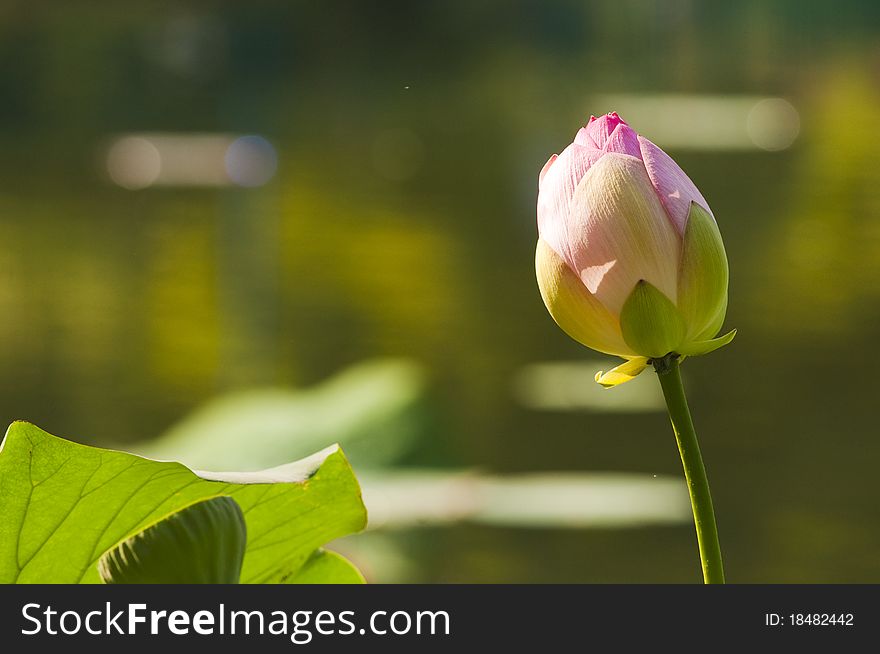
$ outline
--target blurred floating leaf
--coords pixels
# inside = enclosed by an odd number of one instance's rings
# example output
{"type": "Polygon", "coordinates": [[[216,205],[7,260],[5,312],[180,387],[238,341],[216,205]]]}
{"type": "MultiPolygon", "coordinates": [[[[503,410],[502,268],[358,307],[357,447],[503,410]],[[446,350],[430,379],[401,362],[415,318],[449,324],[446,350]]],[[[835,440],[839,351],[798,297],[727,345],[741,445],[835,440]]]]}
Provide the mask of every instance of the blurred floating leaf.
{"type": "Polygon", "coordinates": [[[614,388],[614,392],[609,392],[594,382],[596,370],[608,370],[610,360],[596,360],[544,362],[526,365],[513,378],[513,394],[521,405],[531,409],[561,411],[585,411],[599,413],[630,413],[664,411],[665,405],[661,391],[652,374],[642,374],[628,382],[614,388]]]}
{"type": "Polygon", "coordinates": [[[475,518],[482,523],[528,527],[609,528],[632,527],[656,524],[674,524],[687,522],[690,518],[685,480],[680,478],[628,473],[568,473],[558,472],[517,475],[490,480],[483,490],[484,507],[475,518]]]}
{"type": "Polygon", "coordinates": [[[197,502],[166,517],[118,544],[103,555],[98,564],[99,573],[104,583],[121,584],[169,583],[174,584],[238,584],[247,540],[244,517],[238,504],[229,497],[217,497],[197,502]]]}
{"type": "Polygon", "coordinates": [[[257,469],[282,461],[300,458],[330,442],[339,442],[358,467],[377,466],[393,462],[408,451],[422,430],[425,422],[423,414],[426,381],[423,369],[414,363],[398,360],[379,360],[355,366],[313,388],[304,390],[270,389],[244,391],[218,398],[199,409],[157,439],[141,447],[138,452],[148,456],[178,460],[192,466],[214,468],[257,469]]]}
{"type": "Polygon", "coordinates": [[[655,524],[680,524],[692,519],[685,480],[673,477],[627,473],[582,473],[560,472],[494,476],[465,471],[410,470],[365,477],[363,481],[364,497],[370,512],[370,528],[395,528],[466,522],[524,528],[611,528],[634,527],[655,524]]]}
{"type": "Polygon", "coordinates": [[[153,461],[122,452],[88,447],[53,436],[26,422],[12,423],[0,448],[0,583],[94,583],[100,580],[96,563],[105,551],[160,519],[195,502],[220,495],[231,496],[241,508],[247,528],[248,541],[241,572],[241,583],[262,583],[294,578],[320,547],[329,541],[364,528],[366,517],[357,481],[342,451],[335,445],[300,461],[255,473],[217,473],[195,472],[178,463],[153,461]]]}

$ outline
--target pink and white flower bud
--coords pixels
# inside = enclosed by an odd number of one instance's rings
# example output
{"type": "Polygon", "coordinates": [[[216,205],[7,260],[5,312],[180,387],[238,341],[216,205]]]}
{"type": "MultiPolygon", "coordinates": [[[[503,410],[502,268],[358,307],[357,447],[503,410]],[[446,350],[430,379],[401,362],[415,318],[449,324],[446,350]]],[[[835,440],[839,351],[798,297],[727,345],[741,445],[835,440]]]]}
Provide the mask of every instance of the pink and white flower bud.
{"type": "Polygon", "coordinates": [[[630,128],[615,112],[590,120],[561,154],[552,156],[539,174],[537,270],[538,281],[545,304],[557,323],[572,337],[591,348],[630,359],[659,357],[670,353],[701,354],[721,345],[711,340],[722,324],[727,304],[727,260],[715,220],[704,197],[680,167],[665,152],[630,128]]]}

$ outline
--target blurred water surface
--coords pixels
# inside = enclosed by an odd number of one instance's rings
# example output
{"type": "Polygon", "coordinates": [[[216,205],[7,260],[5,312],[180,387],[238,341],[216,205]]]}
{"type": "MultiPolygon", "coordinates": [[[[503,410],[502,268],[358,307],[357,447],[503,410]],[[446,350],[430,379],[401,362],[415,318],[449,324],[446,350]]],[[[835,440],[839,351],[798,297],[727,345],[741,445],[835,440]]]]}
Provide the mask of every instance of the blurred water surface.
{"type": "MultiPolygon", "coordinates": [[[[6,422],[24,417],[57,434],[91,442],[144,448],[204,403],[226,393],[264,387],[308,387],[368,358],[402,357],[427,371],[417,441],[397,463],[439,469],[481,469],[498,475],[590,471],[680,477],[680,463],[666,419],[646,389],[632,410],[576,398],[579,364],[596,358],[560,333],[543,309],[534,279],[536,176],[549,155],[564,148],[590,114],[616,110],[678,159],[704,193],[719,220],[733,271],[727,325],[740,329],[735,344],[707,358],[688,360],[684,370],[711,477],[730,579],[739,582],[880,582],[877,400],[880,317],[880,5],[873,2],[479,2],[363,3],[338,0],[325,3],[3,3],[0,15],[0,415],[6,422]]],[[[688,525],[566,530],[466,523],[366,534],[361,549],[371,579],[412,581],[697,582],[694,534],[688,525]]]]}

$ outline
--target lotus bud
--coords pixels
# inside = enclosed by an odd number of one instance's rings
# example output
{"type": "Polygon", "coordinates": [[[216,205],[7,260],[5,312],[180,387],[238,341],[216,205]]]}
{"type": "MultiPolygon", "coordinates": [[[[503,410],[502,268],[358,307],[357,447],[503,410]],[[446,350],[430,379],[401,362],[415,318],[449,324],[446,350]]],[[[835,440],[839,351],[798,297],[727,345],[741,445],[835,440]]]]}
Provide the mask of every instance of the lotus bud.
{"type": "Polygon", "coordinates": [[[597,373],[597,382],[611,387],[635,377],[653,360],[672,354],[686,356],[705,354],[732,341],[736,330],[716,339],[727,312],[728,262],[717,223],[704,197],[679,166],[661,149],[634,131],[615,112],[591,120],[560,155],[552,155],[540,173],[537,211],[539,235],[536,254],[536,273],[543,301],[557,324],[573,339],[595,350],[628,360],[608,373],[597,373]]]}

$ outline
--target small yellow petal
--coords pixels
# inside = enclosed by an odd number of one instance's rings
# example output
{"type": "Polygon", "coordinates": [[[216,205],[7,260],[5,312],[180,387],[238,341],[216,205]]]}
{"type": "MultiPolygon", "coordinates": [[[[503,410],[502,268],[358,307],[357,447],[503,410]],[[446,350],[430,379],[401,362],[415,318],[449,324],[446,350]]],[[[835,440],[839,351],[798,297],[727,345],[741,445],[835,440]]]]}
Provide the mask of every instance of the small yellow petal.
{"type": "Polygon", "coordinates": [[[648,359],[644,357],[635,357],[628,360],[622,364],[607,372],[600,371],[596,373],[595,381],[607,389],[628,382],[640,374],[648,366],[648,359]]]}

